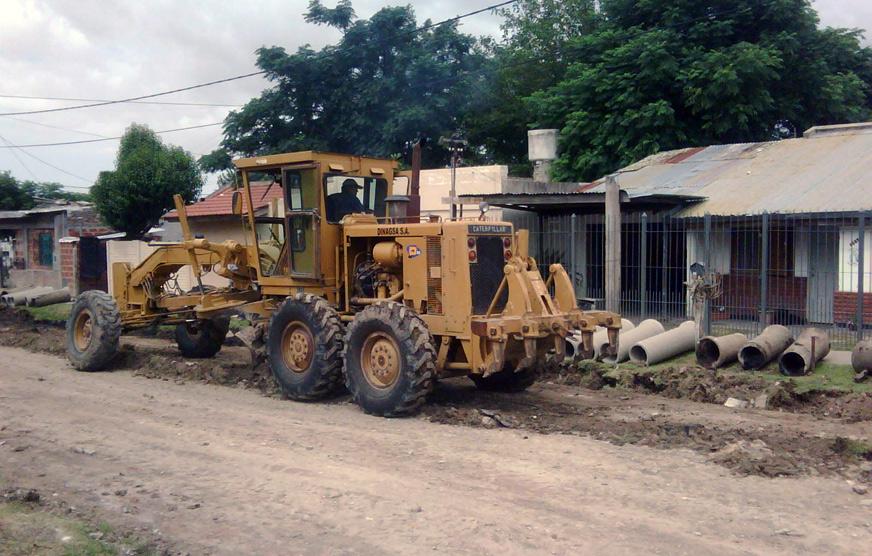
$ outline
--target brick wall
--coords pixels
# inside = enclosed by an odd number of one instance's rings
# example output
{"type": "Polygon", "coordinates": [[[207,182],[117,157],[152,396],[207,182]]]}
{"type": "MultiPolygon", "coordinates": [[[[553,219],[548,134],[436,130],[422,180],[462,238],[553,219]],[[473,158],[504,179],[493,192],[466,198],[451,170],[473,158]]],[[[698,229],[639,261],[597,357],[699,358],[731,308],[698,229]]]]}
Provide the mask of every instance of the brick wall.
{"type": "Polygon", "coordinates": [[[78,242],[65,242],[59,244],[59,249],[61,273],[61,277],[63,285],[70,287],[71,291],[74,295],[77,293],[77,266],[78,242]]]}
{"type": "MultiPolygon", "coordinates": [[[[833,313],[834,321],[840,324],[853,323],[856,321],[857,307],[857,300],[858,294],[855,292],[842,292],[838,291],[834,293],[833,306],[833,313]]],[[[863,300],[864,306],[863,315],[864,323],[872,323],[872,293],[863,293],[863,300]]]]}
{"type": "Polygon", "coordinates": [[[90,237],[110,233],[113,231],[102,223],[96,210],[92,207],[81,211],[70,212],[67,219],[67,223],[68,235],[76,237],[90,237]]]}

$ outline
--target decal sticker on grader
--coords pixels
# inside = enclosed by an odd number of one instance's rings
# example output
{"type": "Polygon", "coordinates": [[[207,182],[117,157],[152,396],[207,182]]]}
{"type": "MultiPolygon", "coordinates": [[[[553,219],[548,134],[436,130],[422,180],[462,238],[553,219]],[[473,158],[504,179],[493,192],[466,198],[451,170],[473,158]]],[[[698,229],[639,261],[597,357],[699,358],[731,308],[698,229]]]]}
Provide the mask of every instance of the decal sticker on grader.
{"type": "Polygon", "coordinates": [[[407,254],[410,259],[415,258],[422,254],[421,249],[416,245],[412,244],[407,246],[406,251],[407,249],[407,254]]]}

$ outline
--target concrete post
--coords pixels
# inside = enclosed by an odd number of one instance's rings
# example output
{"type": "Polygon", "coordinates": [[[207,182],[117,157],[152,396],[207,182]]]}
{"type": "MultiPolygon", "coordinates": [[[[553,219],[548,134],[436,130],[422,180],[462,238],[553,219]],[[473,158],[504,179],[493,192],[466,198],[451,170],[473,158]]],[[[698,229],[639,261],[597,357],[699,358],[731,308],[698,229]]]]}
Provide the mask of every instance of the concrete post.
{"type": "Polygon", "coordinates": [[[647,233],[648,217],[647,212],[642,211],[640,222],[640,275],[639,279],[640,297],[640,319],[644,320],[647,316],[647,233]]]}
{"type": "Polygon", "coordinates": [[[763,213],[761,221],[761,258],[760,279],[761,283],[760,292],[760,304],[759,329],[763,329],[770,324],[768,317],[768,274],[769,252],[769,229],[770,215],[767,213],[763,213]]]}
{"type": "Polygon", "coordinates": [[[573,289],[576,293],[576,297],[578,297],[577,290],[578,292],[577,285],[578,281],[576,233],[577,227],[577,216],[574,212],[570,218],[570,266],[573,289]]]}
{"type": "Polygon", "coordinates": [[[617,181],[614,175],[606,177],[605,191],[605,262],[604,275],[605,289],[605,310],[615,312],[620,312],[621,279],[621,233],[620,192],[617,181]]]}
{"type": "Polygon", "coordinates": [[[865,244],[865,213],[858,213],[858,265],[857,288],[856,313],[856,338],[858,342],[863,339],[864,315],[864,304],[865,244]]]}
{"type": "MultiPolygon", "coordinates": [[[[711,266],[711,215],[707,212],[704,216],[704,257],[705,273],[712,273],[711,266]]],[[[704,336],[711,336],[711,303],[710,298],[706,297],[703,308],[703,324],[702,328],[704,336]]]]}

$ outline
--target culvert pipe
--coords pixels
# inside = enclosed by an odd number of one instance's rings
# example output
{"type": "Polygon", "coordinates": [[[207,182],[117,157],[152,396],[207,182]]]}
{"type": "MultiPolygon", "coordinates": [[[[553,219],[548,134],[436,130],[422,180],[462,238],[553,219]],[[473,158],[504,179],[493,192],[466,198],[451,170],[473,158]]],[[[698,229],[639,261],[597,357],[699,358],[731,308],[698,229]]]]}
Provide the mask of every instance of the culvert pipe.
{"type": "Polygon", "coordinates": [[[779,368],[782,374],[789,376],[801,376],[809,373],[814,365],[828,354],[830,350],[830,343],[828,335],[824,332],[816,328],[805,328],[794,343],[784,351],[779,359],[779,368]]]}
{"type": "Polygon", "coordinates": [[[782,353],[793,342],[789,329],[781,325],[770,325],[765,328],[762,333],[746,343],[739,352],[738,358],[744,370],[759,370],[782,353]]]}
{"type": "Polygon", "coordinates": [[[859,341],[854,347],[851,354],[851,363],[854,371],[859,373],[868,370],[872,370],[872,342],[868,341],[859,341]]]}
{"type": "MultiPolygon", "coordinates": [[[[577,356],[582,350],[582,337],[580,331],[576,331],[566,336],[566,355],[565,362],[578,361],[577,356]]],[[[603,344],[608,345],[608,333],[606,327],[597,326],[592,336],[592,345],[594,350],[593,359],[598,359],[602,349],[603,344]]],[[[619,333],[626,331],[631,330],[636,327],[633,322],[627,319],[622,319],[622,327],[619,333]]]]}
{"type": "Polygon", "coordinates": [[[739,352],[748,340],[744,333],[735,333],[719,337],[711,336],[703,337],[698,343],[696,349],[696,356],[698,364],[706,368],[715,369],[723,367],[737,361],[739,352]]]}
{"type": "Polygon", "coordinates": [[[27,302],[27,306],[38,307],[42,307],[60,303],[69,302],[71,299],[71,293],[69,287],[64,287],[64,288],[36,296],[28,297],[27,302]]]}
{"type": "Polygon", "coordinates": [[[36,296],[48,293],[54,290],[54,288],[42,286],[44,287],[37,287],[10,293],[3,297],[7,306],[12,307],[21,305],[25,305],[28,299],[36,296]]]}
{"type": "Polygon", "coordinates": [[[675,328],[639,341],[630,347],[629,354],[630,361],[637,364],[652,365],[689,351],[693,350],[696,342],[697,332],[696,323],[692,321],[685,321],[675,328]]]}
{"type": "MultiPolygon", "coordinates": [[[[648,319],[641,322],[638,326],[619,335],[619,342],[617,354],[603,357],[601,359],[604,363],[611,364],[617,364],[628,360],[631,347],[641,341],[664,332],[664,328],[661,323],[653,319],[648,319]]],[[[601,343],[600,352],[601,355],[607,352],[601,343]]]]}

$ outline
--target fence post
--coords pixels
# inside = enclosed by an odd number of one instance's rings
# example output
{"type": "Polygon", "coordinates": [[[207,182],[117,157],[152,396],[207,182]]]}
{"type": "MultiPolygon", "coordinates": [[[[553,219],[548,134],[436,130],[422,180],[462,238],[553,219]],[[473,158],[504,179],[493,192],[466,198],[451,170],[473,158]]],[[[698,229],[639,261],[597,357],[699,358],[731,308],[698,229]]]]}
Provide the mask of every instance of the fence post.
{"type": "MultiPolygon", "coordinates": [[[[704,247],[703,262],[705,266],[705,273],[712,273],[711,264],[711,215],[705,212],[704,219],[704,247]]],[[[710,298],[706,297],[703,308],[703,334],[707,336],[711,335],[711,303],[710,298]]]]}
{"type": "Polygon", "coordinates": [[[761,234],[760,289],[760,309],[759,324],[761,329],[768,325],[768,274],[769,252],[769,238],[770,214],[767,212],[762,214],[761,225],[761,234]]]}
{"type": "Polygon", "coordinates": [[[642,211],[640,222],[640,276],[639,280],[640,296],[640,320],[647,319],[647,229],[648,217],[647,212],[642,211]]]}
{"type": "Polygon", "coordinates": [[[667,216],[663,218],[662,231],[661,274],[661,303],[658,317],[662,319],[667,316],[668,304],[668,262],[669,240],[668,236],[669,230],[670,218],[667,216]]]}
{"type": "Polygon", "coordinates": [[[576,241],[577,219],[577,214],[573,213],[570,218],[570,248],[571,252],[570,259],[570,267],[572,279],[573,291],[576,292],[576,298],[577,296],[577,284],[578,280],[577,271],[577,246],[576,241]]]}
{"type": "Polygon", "coordinates": [[[864,300],[865,241],[865,213],[858,213],[858,265],[857,288],[856,311],[856,338],[859,342],[863,338],[864,316],[864,300]]]}

